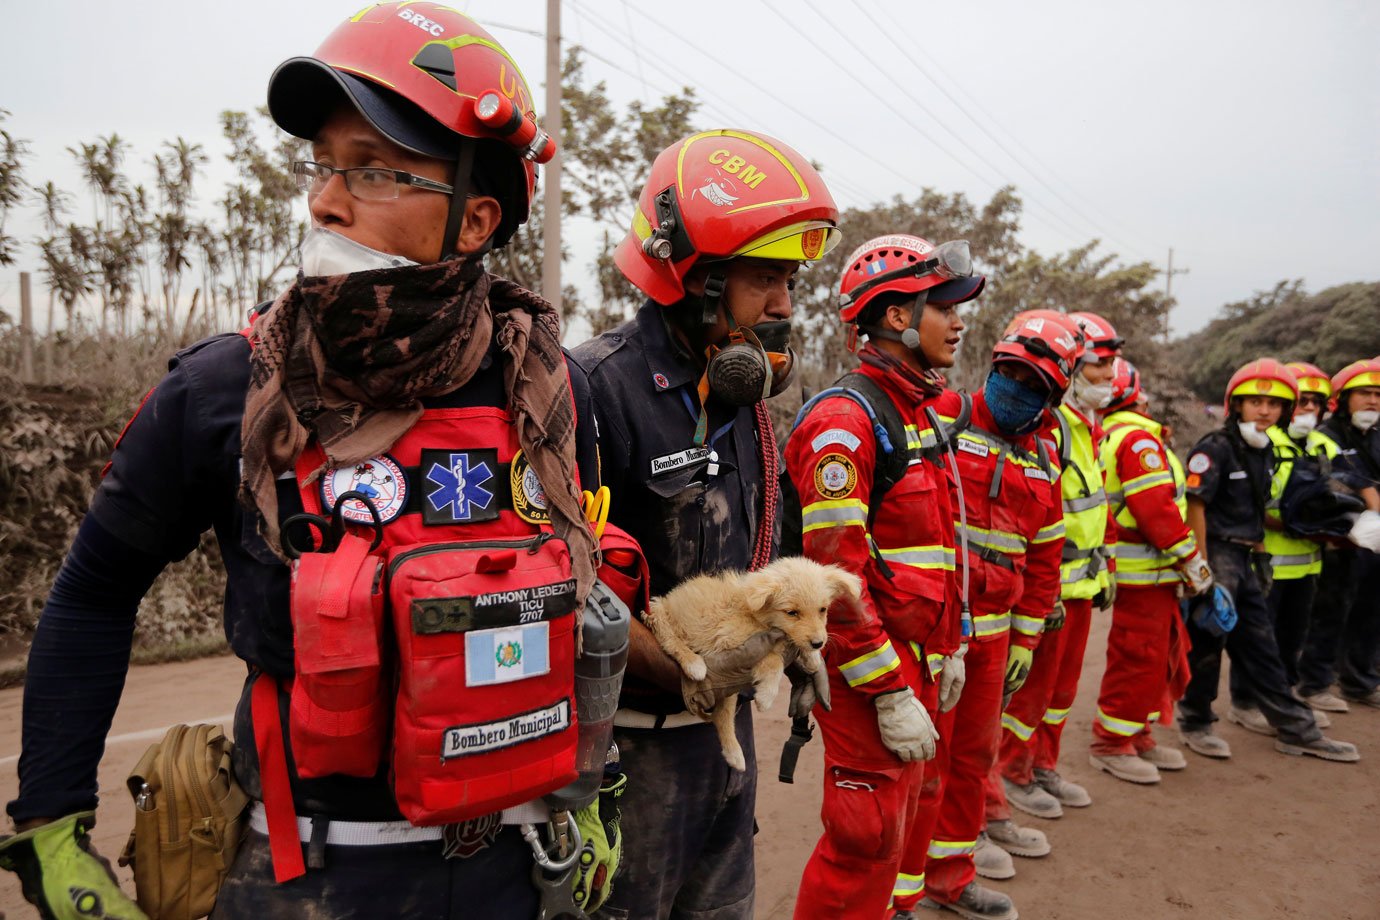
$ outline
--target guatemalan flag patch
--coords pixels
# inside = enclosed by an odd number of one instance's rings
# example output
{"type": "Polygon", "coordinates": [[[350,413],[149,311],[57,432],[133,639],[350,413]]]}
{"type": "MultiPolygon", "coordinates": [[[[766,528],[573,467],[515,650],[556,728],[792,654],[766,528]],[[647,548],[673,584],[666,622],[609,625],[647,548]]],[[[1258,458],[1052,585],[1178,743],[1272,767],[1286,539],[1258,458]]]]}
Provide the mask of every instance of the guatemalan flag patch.
{"type": "Polygon", "coordinates": [[[549,650],[549,623],[540,622],[513,626],[466,632],[466,686],[481,686],[510,682],[546,674],[550,671],[549,650]]]}

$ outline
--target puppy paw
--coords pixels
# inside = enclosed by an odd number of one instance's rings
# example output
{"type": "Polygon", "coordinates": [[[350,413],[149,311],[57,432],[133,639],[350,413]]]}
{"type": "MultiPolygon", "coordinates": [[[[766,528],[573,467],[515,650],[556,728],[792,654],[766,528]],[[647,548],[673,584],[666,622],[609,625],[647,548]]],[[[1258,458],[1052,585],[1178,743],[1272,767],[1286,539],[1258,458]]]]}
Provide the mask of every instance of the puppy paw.
{"type": "Polygon", "coordinates": [[[723,755],[727,763],[734,769],[740,771],[745,772],[746,766],[744,754],[740,746],[735,745],[733,749],[724,748],[723,755]]]}
{"type": "Polygon", "coordinates": [[[682,662],[682,669],[688,678],[693,681],[699,681],[704,679],[707,675],[707,669],[706,664],[702,657],[695,655],[682,662]]]}
{"type": "Polygon", "coordinates": [[[813,674],[819,671],[824,665],[822,654],[817,650],[811,649],[801,655],[798,660],[802,668],[809,674],[813,674]]]}
{"type": "Polygon", "coordinates": [[[759,712],[767,712],[774,703],[779,691],[779,674],[776,679],[755,684],[754,702],[759,712]]]}

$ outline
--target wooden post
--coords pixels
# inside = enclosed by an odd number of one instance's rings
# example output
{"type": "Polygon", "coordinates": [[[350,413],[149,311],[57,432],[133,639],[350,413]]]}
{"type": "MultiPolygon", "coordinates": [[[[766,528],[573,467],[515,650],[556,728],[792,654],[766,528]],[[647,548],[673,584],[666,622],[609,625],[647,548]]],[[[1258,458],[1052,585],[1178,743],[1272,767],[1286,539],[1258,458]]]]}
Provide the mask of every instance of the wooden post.
{"type": "Polygon", "coordinates": [[[21,305],[20,328],[20,381],[28,385],[34,382],[34,370],[33,351],[34,341],[30,273],[20,271],[20,297],[21,305]]]}

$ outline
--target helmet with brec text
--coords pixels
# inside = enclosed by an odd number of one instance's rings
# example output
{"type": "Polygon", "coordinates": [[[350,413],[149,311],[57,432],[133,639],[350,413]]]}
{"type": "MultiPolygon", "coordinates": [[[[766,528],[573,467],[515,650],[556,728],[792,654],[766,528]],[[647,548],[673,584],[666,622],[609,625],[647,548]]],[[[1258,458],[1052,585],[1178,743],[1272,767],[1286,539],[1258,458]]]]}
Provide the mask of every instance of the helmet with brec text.
{"type": "Polygon", "coordinates": [[[697,263],[745,257],[810,262],[823,256],[839,241],[838,209],[822,178],[807,159],[785,144],[765,135],[737,130],[721,129],[697,133],[676,142],[657,156],[640,196],[630,229],[614,253],[615,264],[631,283],[661,305],[675,304],[685,296],[684,278],[697,263]]]}
{"type": "Polygon", "coordinates": [[[840,319],[847,324],[857,323],[865,309],[883,295],[889,293],[916,295],[927,292],[926,302],[943,305],[958,304],[978,297],[985,285],[985,276],[973,274],[966,241],[936,245],[918,236],[907,234],[887,234],[866,241],[848,256],[840,281],[840,319]]]}
{"type": "MultiPolygon", "coordinates": [[[[527,218],[536,183],[538,163],[550,160],[556,145],[538,126],[529,85],[511,55],[484,29],[462,13],[436,3],[408,1],[376,4],[360,11],[335,28],[311,57],[294,57],[279,65],[269,81],[268,104],[271,117],[286,132],[311,141],[339,102],[347,100],[381,133],[407,150],[456,163],[468,138],[480,142],[472,153],[482,161],[497,160],[492,189],[476,186],[473,191],[498,198],[504,215],[493,243],[503,245],[527,218]]],[[[456,186],[470,182],[468,176],[456,176],[456,186]]],[[[474,174],[482,181],[485,172],[479,167],[474,174]]]]}

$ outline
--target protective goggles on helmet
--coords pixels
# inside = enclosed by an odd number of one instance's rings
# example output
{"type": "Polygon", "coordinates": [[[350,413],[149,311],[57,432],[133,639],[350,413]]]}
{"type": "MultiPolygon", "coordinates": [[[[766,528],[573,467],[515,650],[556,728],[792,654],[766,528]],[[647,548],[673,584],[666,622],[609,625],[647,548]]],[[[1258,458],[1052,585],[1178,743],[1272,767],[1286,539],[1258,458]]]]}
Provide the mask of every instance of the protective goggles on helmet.
{"type": "MultiPolygon", "coordinates": [[[[1066,383],[1062,386],[1056,381],[1050,381],[1051,385],[1060,390],[1067,386],[1067,381],[1072,378],[1077,361],[1057,351],[1044,340],[1037,337],[1012,334],[1003,338],[1001,342],[1018,344],[1033,357],[1048,360],[1060,371],[1066,383]]],[[[1011,357],[1019,360],[1019,356],[1008,355],[997,355],[997,359],[1011,357]]],[[[1032,364],[1038,371],[1038,365],[1032,364]]]]}
{"type": "Polygon", "coordinates": [[[925,260],[904,265],[896,269],[880,273],[840,296],[838,305],[842,309],[859,299],[869,291],[881,285],[901,279],[924,277],[932,274],[946,281],[973,277],[973,267],[969,245],[966,239],[942,243],[929,252],[925,260]]]}

